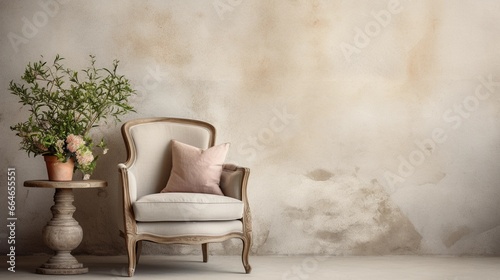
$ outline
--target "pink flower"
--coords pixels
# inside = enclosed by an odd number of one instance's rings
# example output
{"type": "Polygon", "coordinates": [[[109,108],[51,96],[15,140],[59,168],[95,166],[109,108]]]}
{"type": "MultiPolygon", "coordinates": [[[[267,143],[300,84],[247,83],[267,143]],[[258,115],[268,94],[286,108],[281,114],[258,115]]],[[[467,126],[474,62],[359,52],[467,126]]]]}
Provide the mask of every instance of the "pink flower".
{"type": "Polygon", "coordinates": [[[85,144],[85,142],[81,136],[70,134],[69,136],[68,134],[66,141],[68,150],[73,153],[77,151],[79,148],[85,144]]]}
{"type": "Polygon", "coordinates": [[[76,154],[76,158],[79,164],[83,166],[90,164],[94,159],[94,157],[91,151],[88,150],[83,152],[78,151],[76,154]]]}

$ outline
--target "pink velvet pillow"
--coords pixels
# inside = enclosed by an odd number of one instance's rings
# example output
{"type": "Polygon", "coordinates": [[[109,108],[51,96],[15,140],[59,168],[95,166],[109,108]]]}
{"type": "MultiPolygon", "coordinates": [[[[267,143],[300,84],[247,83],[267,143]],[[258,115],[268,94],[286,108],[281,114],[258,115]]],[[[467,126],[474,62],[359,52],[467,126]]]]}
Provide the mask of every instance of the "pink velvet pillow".
{"type": "Polygon", "coordinates": [[[221,173],[223,164],[230,145],[229,143],[222,144],[203,150],[172,139],[172,167],[171,174],[166,186],[161,192],[184,192],[203,193],[223,195],[219,186],[221,173]]]}

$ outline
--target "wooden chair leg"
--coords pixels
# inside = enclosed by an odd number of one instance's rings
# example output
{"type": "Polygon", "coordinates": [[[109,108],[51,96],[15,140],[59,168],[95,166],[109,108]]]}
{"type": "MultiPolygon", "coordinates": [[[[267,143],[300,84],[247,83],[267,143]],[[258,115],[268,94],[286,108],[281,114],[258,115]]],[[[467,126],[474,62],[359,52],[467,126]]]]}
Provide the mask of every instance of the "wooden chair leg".
{"type": "Polygon", "coordinates": [[[250,273],[252,268],[251,267],[249,263],[248,257],[251,245],[251,238],[242,238],[243,243],[242,256],[242,262],[246,273],[248,274],[250,273]]]}
{"type": "Polygon", "coordinates": [[[203,261],[205,264],[208,260],[208,243],[204,243],[203,245],[202,243],[202,251],[203,257],[203,261]]]}
{"type": "Polygon", "coordinates": [[[128,236],[124,239],[126,239],[126,243],[128,255],[128,276],[130,277],[134,276],[135,269],[136,265],[136,243],[135,239],[128,236]]]}

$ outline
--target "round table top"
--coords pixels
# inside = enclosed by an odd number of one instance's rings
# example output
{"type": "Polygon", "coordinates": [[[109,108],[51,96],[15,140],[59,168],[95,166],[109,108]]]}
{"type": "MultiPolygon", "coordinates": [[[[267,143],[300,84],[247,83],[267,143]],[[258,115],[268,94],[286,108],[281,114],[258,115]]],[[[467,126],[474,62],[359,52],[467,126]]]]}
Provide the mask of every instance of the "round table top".
{"type": "Polygon", "coordinates": [[[108,182],[101,180],[93,180],[71,181],[60,181],[38,180],[30,180],[24,182],[24,187],[51,188],[55,188],[74,189],[97,188],[106,187],[108,182]]]}

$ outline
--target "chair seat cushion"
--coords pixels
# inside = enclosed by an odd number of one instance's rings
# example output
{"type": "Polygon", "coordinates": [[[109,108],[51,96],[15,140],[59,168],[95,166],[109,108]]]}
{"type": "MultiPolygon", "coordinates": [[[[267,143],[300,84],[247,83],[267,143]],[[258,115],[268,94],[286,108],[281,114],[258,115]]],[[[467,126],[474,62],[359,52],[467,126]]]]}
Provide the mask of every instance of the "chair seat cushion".
{"type": "Polygon", "coordinates": [[[198,193],[183,193],[169,192],[167,193],[159,193],[143,196],[133,203],[134,214],[137,221],[146,222],[188,221],[217,221],[236,220],[242,218],[244,205],[242,201],[229,197],[219,195],[198,193]]]}

